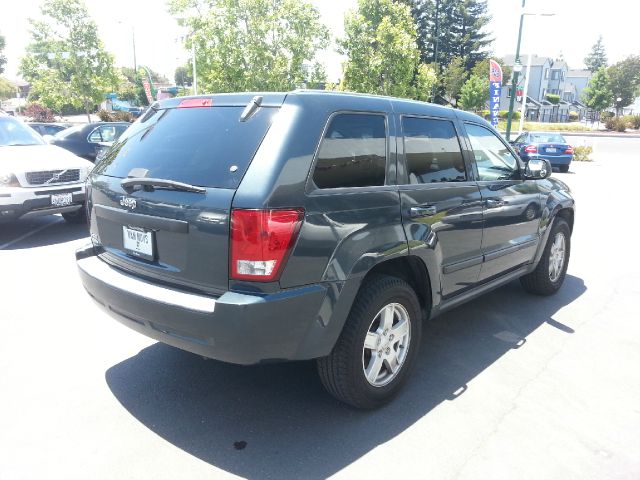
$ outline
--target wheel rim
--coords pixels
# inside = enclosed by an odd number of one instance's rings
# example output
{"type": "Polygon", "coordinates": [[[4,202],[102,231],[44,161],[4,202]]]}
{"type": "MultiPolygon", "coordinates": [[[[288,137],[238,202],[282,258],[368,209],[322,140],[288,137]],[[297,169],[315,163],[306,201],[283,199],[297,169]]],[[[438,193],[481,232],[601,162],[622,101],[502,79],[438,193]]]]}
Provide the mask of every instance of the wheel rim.
{"type": "Polygon", "coordinates": [[[404,306],[398,303],[392,303],[383,307],[374,318],[370,325],[365,338],[362,357],[362,366],[364,375],[368,383],[375,387],[381,387],[390,383],[399,373],[407,357],[411,336],[411,326],[408,312],[404,306]]]}
{"type": "Polygon", "coordinates": [[[560,277],[563,271],[566,248],[565,236],[562,232],[558,232],[555,237],[550,249],[549,260],[549,278],[552,282],[556,282],[560,277]]]}

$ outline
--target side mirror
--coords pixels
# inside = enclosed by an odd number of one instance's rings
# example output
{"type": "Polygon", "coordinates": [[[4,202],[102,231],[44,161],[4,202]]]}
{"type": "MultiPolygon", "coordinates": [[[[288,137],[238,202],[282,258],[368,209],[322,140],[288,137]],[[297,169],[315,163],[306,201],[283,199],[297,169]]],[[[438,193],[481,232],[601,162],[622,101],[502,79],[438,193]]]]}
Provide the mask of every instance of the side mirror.
{"type": "Polygon", "coordinates": [[[524,174],[526,179],[545,179],[549,177],[552,172],[552,168],[550,163],[548,160],[537,158],[531,158],[526,164],[524,174]]]}
{"type": "Polygon", "coordinates": [[[43,134],[43,138],[47,143],[51,144],[54,139],[54,136],[49,134],[45,134],[44,136],[43,134]]]}

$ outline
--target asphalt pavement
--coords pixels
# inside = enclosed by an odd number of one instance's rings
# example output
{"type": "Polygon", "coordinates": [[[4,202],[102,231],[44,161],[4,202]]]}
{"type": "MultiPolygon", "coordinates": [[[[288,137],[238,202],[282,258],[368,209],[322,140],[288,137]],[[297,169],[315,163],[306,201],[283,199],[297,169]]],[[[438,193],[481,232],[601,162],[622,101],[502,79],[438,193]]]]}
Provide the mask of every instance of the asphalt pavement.
{"type": "Polygon", "coordinates": [[[317,479],[321,478],[536,479],[640,479],[640,262],[636,208],[639,139],[566,137],[576,144],[594,146],[593,163],[574,163],[569,174],[553,173],[570,185],[578,203],[567,282],[556,296],[544,298],[527,295],[517,281],[443,315],[426,326],[416,369],[406,388],[392,404],[375,412],[359,412],[338,403],[322,390],[312,362],[245,367],[221,364],[154,342],[113,321],[95,308],[79,282],[72,252],[87,241],[86,227],[66,224],[60,217],[50,216],[0,227],[0,480],[37,479],[194,479],[227,478],[317,479]]]}

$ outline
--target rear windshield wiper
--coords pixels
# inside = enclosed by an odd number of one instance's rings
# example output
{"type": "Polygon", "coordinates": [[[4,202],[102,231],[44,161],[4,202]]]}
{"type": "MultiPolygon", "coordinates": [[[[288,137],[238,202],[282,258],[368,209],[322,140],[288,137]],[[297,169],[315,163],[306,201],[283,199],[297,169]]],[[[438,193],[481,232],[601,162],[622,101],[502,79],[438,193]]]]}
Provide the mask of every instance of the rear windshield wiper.
{"type": "Polygon", "coordinates": [[[137,185],[145,187],[169,189],[199,193],[206,193],[206,188],[185,183],[167,179],[139,177],[135,177],[133,178],[126,178],[121,181],[121,186],[126,189],[130,189],[137,185]]]}

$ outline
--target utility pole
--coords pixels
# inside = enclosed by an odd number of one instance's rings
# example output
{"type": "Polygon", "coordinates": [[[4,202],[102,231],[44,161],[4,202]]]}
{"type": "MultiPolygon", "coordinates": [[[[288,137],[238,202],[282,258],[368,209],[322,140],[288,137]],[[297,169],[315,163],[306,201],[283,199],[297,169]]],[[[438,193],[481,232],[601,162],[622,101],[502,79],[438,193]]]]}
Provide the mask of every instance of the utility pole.
{"type": "Polygon", "coordinates": [[[520,68],[521,68],[520,57],[520,51],[523,23],[525,13],[524,10],[526,0],[522,0],[522,10],[520,20],[518,38],[513,72],[513,76],[509,106],[506,130],[506,140],[510,142],[510,136],[511,128],[515,97],[520,68]]]}
{"type": "MultiPolygon", "coordinates": [[[[435,25],[435,35],[434,58],[434,64],[436,72],[436,78],[439,78],[440,72],[438,61],[439,47],[439,14],[440,0],[436,0],[435,25]]],[[[432,88],[432,102],[436,101],[435,100],[435,96],[437,88],[437,81],[432,88]]]]}

